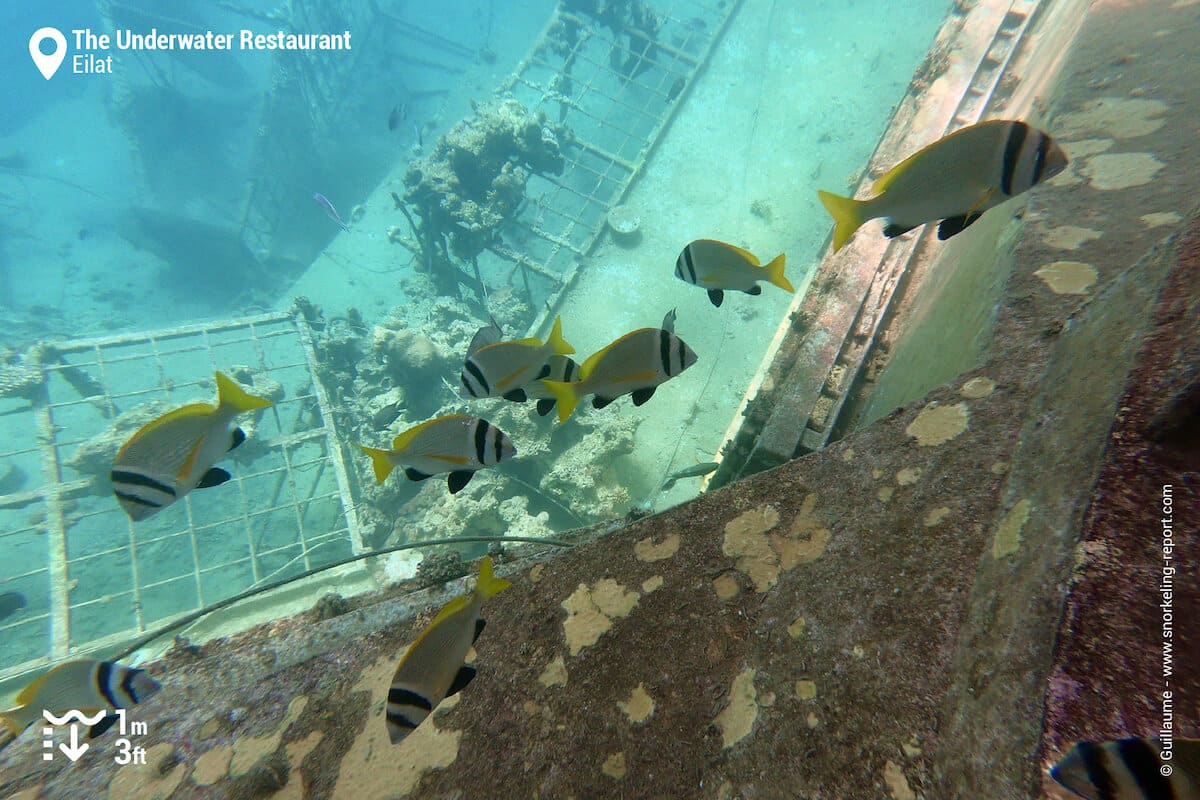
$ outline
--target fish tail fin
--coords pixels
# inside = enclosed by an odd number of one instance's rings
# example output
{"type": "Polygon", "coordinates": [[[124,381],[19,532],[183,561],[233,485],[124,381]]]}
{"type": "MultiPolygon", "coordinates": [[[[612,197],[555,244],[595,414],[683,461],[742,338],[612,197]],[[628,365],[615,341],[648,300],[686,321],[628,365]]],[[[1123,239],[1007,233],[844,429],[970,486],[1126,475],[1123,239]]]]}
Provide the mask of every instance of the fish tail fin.
{"type": "Polygon", "coordinates": [[[818,189],[818,197],[835,222],[833,237],[834,252],[840,250],[848,241],[865,220],[862,214],[862,202],[854,199],[840,196],[818,189]]]}
{"type": "Polygon", "coordinates": [[[485,600],[511,586],[511,581],[494,576],[492,568],[492,561],[490,556],[485,556],[481,562],[475,591],[485,600]]]}
{"type": "Polygon", "coordinates": [[[768,281],[772,284],[790,293],[794,293],[795,289],[784,273],[786,261],[785,254],[781,253],[764,267],[768,281]]]}
{"type": "Polygon", "coordinates": [[[377,483],[382,484],[394,469],[394,465],[390,457],[390,452],[386,450],[368,447],[360,444],[359,447],[371,459],[377,483]]]}
{"type": "Polygon", "coordinates": [[[240,385],[221,372],[216,372],[216,381],[218,389],[218,408],[233,409],[239,413],[267,407],[274,405],[273,401],[247,393],[240,385]]]}
{"type": "Polygon", "coordinates": [[[546,380],[541,380],[542,384],[551,392],[557,402],[558,419],[560,423],[565,422],[571,415],[579,403],[579,397],[575,390],[574,383],[546,380]]]}
{"type": "Polygon", "coordinates": [[[554,352],[559,355],[568,355],[576,352],[574,348],[563,338],[562,332],[561,317],[556,317],[551,331],[547,341],[552,347],[554,352]]]}

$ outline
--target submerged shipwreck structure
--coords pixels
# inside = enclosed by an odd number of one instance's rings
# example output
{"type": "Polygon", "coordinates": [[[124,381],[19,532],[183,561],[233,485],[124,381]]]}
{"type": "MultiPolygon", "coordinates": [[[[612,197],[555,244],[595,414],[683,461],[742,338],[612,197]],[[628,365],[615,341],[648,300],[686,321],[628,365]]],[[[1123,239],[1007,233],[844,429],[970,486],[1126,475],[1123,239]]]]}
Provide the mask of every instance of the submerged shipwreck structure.
{"type": "Polygon", "coordinates": [[[476,258],[488,247],[499,243],[502,228],[513,221],[526,198],[526,186],[531,174],[560,175],[565,167],[561,149],[564,131],[548,120],[544,112],[534,113],[510,96],[474,105],[475,116],[460,122],[438,141],[430,154],[411,163],[405,176],[405,203],[395,202],[409,220],[416,243],[417,261],[443,294],[457,295],[458,282],[469,282],[483,303],[487,294],[476,258]],[[472,264],[473,272],[465,276],[452,258],[472,264]],[[411,204],[419,221],[415,223],[405,204],[411,204]]]}
{"type": "MultiPolygon", "coordinates": [[[[1173,708],[1162,706],[1162,581],[1171,579],[1177,653],[1199,653],[1200,574],[1194,561],[1166,566],[1166,556],[1200,550],[1199,519],[1200,209],[1179,206],[1199,188],[1200,153],[1177,129],[1200,112],[1200,69],[1185,31],[1195,12],[1180,4],[1090,5],[1080,0],[955,4],[864,173],[867,183],[923,144],[988,115],[1027,118],[1050,126],[1073,160],[1065,174],[943,243],[928,229],[891,241],[866,230],[838,253],[828,252],[782,316],[754,380],[741,394],[705,494],[653,515],[632,494],[637,418],[599,413],[558,428],[513,402],[489,407],[489,418],[526,448],[508,469],[482,474],[452,504],[436,482],[375,481],[347,444],[380,442],[420,420],[466,408],[452,379],[486,310],[505,331],[542,331],[610,225],[619,252],[651,247],[653,232],[621,240],[619,204],[645,202],[632,184],[666,117],[642,124],[640,142],[601,149],[579,110],[582,65],[601,70],[617,95],[625,77],[644,108],[672,108],[682,98],[668,65],[712,44],[738,8],[721,0],[698,23],[655,12],[630,29],[641,2],[565,2],[516,76],[407,169],[387,215],[408,214],[411,228],[390,238],[415,252],[418,272],[401,282],[409,305],[373,319],[357,308],[338,314],[300,297],[289,310],[164,336],[108,339],[3,359],[4,400],[26,404],[48,439],[17,453],[58,481],[0,496],[0,511],[19,509],[30,543],[39,532],[70,559],[45,571],[54,588],[50,648],[21,639],[23,668],[84,653],[127,656],[132,627],[72,639],[79,620],[137,606],[137,635],[175,621],[146,667],[164,689],[134,711],[147,721],[145,763],[118,768],[108,757],[77,766],[37,759],[41,740],[28,733],[0,752],[0,792],[13,797],[496,797],[663,798],[1066,798],[1045,771],[1078,741],[1159,734],[1168,710],[1176,737],[1200,736],[1200,671],[1182,660],[1171,680],[1173,708]],[[194,363],[238,357],[244,381],[270,381],[278,404],[258,421],[272,469],[247,461],[242,498],[261,480],[274,500],[227,520],[194,519],[167,546],[239,543],[224,564],[203,563],[166,589],[135,574],[128,604],[109,551],[80,553],[72,529],[115,512],[90,500],[68,463],[78,418],[97,428],[157,389],[110,390],[121,363],[153,362],[167,385],[184,353],[194,363]],[[472,665],[478,676],[396,746],[383,721],[396,662],[485,549],[514,588],[488,599],[472,665]],[[252,573],[238,604],[205,609],[212,574],[237,566],[252,573]],[[403,550],[435,535],[484,538],[430,553],[416,576],[403,550]],[[192,591],[198,602],[146,620],[142,593],[192,591]],[[86,596],[66,578],[88,563],[110,583],[86,596]],[[1132,49],[1144,53],[1098,83],[1093,73],[1132,49]],[[1178,56],[1170,83],[1152,54],[1178,56]]],[[[150,559],[158,541],[127,528],[121,559],[150,559]]],[[[762,225],[783,224],[785,202],[756,201],[744,212],[762,225]]],[[[25,635],[24,624],[0,620],[0,632],[25,635]]]]}

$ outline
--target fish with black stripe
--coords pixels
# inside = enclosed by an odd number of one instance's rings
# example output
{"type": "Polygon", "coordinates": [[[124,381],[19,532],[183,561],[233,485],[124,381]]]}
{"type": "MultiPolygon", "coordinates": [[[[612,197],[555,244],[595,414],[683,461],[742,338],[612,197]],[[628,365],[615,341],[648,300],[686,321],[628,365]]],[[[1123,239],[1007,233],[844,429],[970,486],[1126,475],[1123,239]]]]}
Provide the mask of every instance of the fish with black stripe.
{"type": "Polygon", "coordinates": [[[404,653],[392,678],[386,705],[386,724],[391,742],[396,745],[423,722],[443,699],[460,691],[476,676],[476,669],[464,663],[469,650],[486,625],[481,613],[483,602],[511,585],[509,581],[493,576],[491,557],[484,557],[480,564],[479,575],[473,590],[448,602],[404,653]]]}
{"type": "Polygon", "coordinates": [[[474,335],[468,347],[467,354],[468,357],[483,347],[499,342],[503,339],[503,331],[500,325],[489,315],[490,324],[479,328],[474,335]]]}
{"type": "Polygon", "coordinates": [[[556,396],[544,386],[542,380],[549,380],[563,382],[576,382],[579,378],[580,365],[568,356],[556,354],[550,358],[547,364],[548,369],[543,379],[538,379],[523,387],[525,392],[529,399],[535,399],[537,413],[541,416],[545,416],[555,409],[557,402],[556,396]]]}
{"type": "Polygon", "coordinates": [[[619,397],[629,394],[635,406],[641,406],[654,395],[657,386],[678,375],[696,362],[698,357],[684,341],[670,331],[658,328],[642,328],[623,335],[587,359],[580,369],[578,382],[543,380],[543,384],[557,400],[559,422],[566,422],[584,396],[593,395],[592,406],[597,409],[605,407],[619,397]]]}
{"type": "MultiPolygon", "coordinates": [[[[518,340],[487,343],[468,353],[460,378],[463,396],[474,398],[499,397],[516,402],[525,402],[528,398],[523,387],[536,380],[550,376],[548,361],[554,355],[568,355],[574,353],[574,349],[562,336],[561,318],[556,318],[550,334],[545,342],[533,337],[518,340]]],[[[473,340],[473,344],[480,340],[483,328],[473,340]]]]}
{"type": "Polygon", "coordinates": [[[762,294],[762,289],[757,282],[764,280],[790,293],[796,290],[784,274],[786,262],[785,254],[780,254],[764,266],[755,255],[743,249],[724,242],[708,239],[700,239],[691,242],[683,248],[676,262],[675,275],[685,282],[705,289],[713,305],[719,307],[723,301],[724,291],[740,291],[750,295],[762,294]]]}
{"type": "Polygon", "coordinates": [[[448,487],[451,494],[459,492],[469,483],[475,471],[498,463],[514,456],[516,451],[508,436],[486,420],[472,415],[455,414],[434,418],[406,430],[394,438],[391,450],[359,446],[371,459],[377,483],[383,483],[396,466],[404,466],[405,475],[412,481],[422,481],[434,475],[448,473],[448,487]]]}
{"type": "MultiPolygon", "coordinates": [[[[75,709],[89,717],[102,710],[114,712],[118,709],[129,709],[156,693],[162,686],[144,670],[128,667],[115,662],[91,660],[78,660],[59,664],[24,688],[16,698],[17,705],[0,713],[0,720],[15,737],[34,722],[42,719],[43,709],[58,717],[75,709]]],[[[102,734],[119,719],[115,713],[109,713],[89,729],[89,739],[102,734]]]]}
{"type": "Polygon", "coordinates": [[[1079,742],[1051,768],[1050,775],[1059,784],[1087,800],[1200,800],[1200,739],[1175,738],[1171,743],[1169,760],[1163,760],[1160,755],[1164,750],[1163,742],[1155,737],[1121,739],[1100,743],[1087,741],[1079,742]]]}
{"type": "MultiPolygon", "coordinates": [[[[579,367],[578,363],[566,355],[555,354],[549,358],[540,378],[521,387],[527,398],[537,400],[536,408],[539,415],[545,416],[553,410],[556,404],[554,397],[540,382],[541,378],[569,382],[577,380],[579,367]]],[[[468,356],[482,348],[502,340],[503,334],[500,326],[493,318],[489,325],[479,328],[473,337],[468,349],[468,356]]]]}
{"type": "Polygon", "coordinates": [[[217,406],[199,402],[174,409],[144,426],[129,439],[116,456],[110,476],[119,503],[133,521],[143,520],[177,501],[195,489],[213,487],[224,483],[232,477],[228,471],[214,466],[215,462],[245,441],[245,433],[233,423],[234,418],[243,413],[272,406],[272,401],[248,393],[228,376],[218,371],[215,375],[218,393],[217,406]]]}
{"type": "Polygon", "coordinates": [[[1061,173],[1069,162],[1063,149],[1047,134],[1019,120],[988,120],[955,131],[906,158],[874,183],[875,197],[860,201],[819,190],[819,198],[835,222],[833,250],[840,250],[864,222],[886,216],[885,237],[895,237],[926,223],[939,220],[938,238],[944,241],[972,224],[986,211],[1061,173]]]}

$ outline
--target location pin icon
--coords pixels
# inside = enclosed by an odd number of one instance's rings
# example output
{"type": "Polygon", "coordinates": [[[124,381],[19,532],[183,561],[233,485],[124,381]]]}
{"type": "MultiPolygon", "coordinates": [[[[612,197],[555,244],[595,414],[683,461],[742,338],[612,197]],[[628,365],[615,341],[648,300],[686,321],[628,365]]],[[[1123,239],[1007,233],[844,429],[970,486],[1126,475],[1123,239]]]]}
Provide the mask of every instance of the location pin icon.
{"type": "Polygon", "coordinates": [[[65,38],[61,31],[52,27],[45,27],[36,31],[31,37],[29,43],[30,54],[36,66],[47,81],[51,79],[61,65],[65,57],[67,47],[65,38]],[[48,39],[55,43],[55,48],[53,52],[45,55],[41,50],[41,43],[48,39]]]}

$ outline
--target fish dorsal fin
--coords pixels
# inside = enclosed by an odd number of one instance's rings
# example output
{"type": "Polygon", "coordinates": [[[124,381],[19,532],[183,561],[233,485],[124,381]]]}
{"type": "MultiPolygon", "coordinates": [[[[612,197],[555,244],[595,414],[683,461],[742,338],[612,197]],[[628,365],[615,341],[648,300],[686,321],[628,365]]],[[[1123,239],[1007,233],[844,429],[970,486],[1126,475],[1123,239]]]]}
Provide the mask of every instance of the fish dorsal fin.
{"type": "Polygon", "coordinates": [[[460,612],[472,602],[473,598],[472,592],[456,597],[449,601],[424,628],[408,647],[400,659],[393,677],[393,683],[397,679],[410,655],[417,651],[419,646],[441,623],[454,614],[460,612]]]}
{"type": "Polygon", "coordinates": [[[872,188],[873,192],[877,195],[884,193],[893,182],[902,174],[906,171],[932,147],[937,141],[919,150],[906,158],[874,182],[872,188]]]}
{"type": "Polygon", "coordinates": [[[488,344],[481,347],[472,355],[475,355],[496,348],[511,346],[518,346],[536,348],[540,348],[544,345],[542,341],[534,337],[530,337],[517,340],[499,341],[488,344]]]}
{"type": "Polygon", "coordinates": [[[423,431],[435,425],[440,424],[453,419],[468,419],[470,415],[458,414],[452,414],[439,417],[426,421],[404,431],[397,435],[393,441],[392,448],[395,451],[403,451],[408,448],[416,437],[423,431]]]}
{"type": "Polygon", "coordinates": [[[425,628],[409,648],[408,652],[412,652],[419,642],[443,621],[468,607],[477,597],[488,598],[509,587],[511,582],[493,575],[491,557],[486,555],[480,564],[480,568],[475,589],[452,599],[445,605],[425,628]]]}
{"type": "Polygon", "coordinates": [[[701,240],[737,253],[753,266],[761,266],[760,262],[755,255],[744,249],[729,243],[717,240],[701,240]]]}
{"type": "Polygon", "coordinates": [[[473,596],[469,593],[454,598],[445,605],[428,625],[426,631],[430,630],[449,617],[467,607],[470,603],[473,596]]]}
{"type": "Polygon", "coordinates": [[[194,403],[177,408],[146,424],[133,435],[118,452],[118,459],[134,445],[147,435],[168,425],[177,423],[182,420],[188,420],[210,416],[217,410],[214,406],[204,403],[194,403]]]}
{"type": "Polygon", "coordinates": [[[56,667],[37,678],[18,694],[15,699],[18,706],[27,706],[34,700],[38,692],[47,680],[59,667],[56,667]]]}
{"type": "Polygon", "coordinates": [[[469,345],[467,353],[468,358],[476,352],[484,347],[499,342],[502,336],[502,331],[493,319],[491,325],[480,328],[473,337],[469,345]]]}
{"type": "MultiPolygon", "coordinates": [[[[43,689],[47,681],[63,672],[68,672],[65,678],[67,682],[87,683],[90,687],[96,683],[95,668],[98,662],[87,660],[66,661],[58,664],[36,679],[22,690],[15,699],[18,706],[27,706],[36,700],[38,695],[43,689]]],[[[78,709],[88,714],[93,713],[88,709],[78,709]]]]}
{"type": "Polygon", "coordinates": [[[590,356],[582,365],[579,372],[580,380],[586,380],[598,365],[608,353],[630,338],[649,330],[655,330],[648,328],[642,328],[625,334],[590,356]]]}
{"type": "Polygon", "coordinates": [[[600,350],[593,354],[586,359],[580,369],[580,379],[584,380],[589,376],[596,366],[616,343],[615,342],[600,350]]]}

